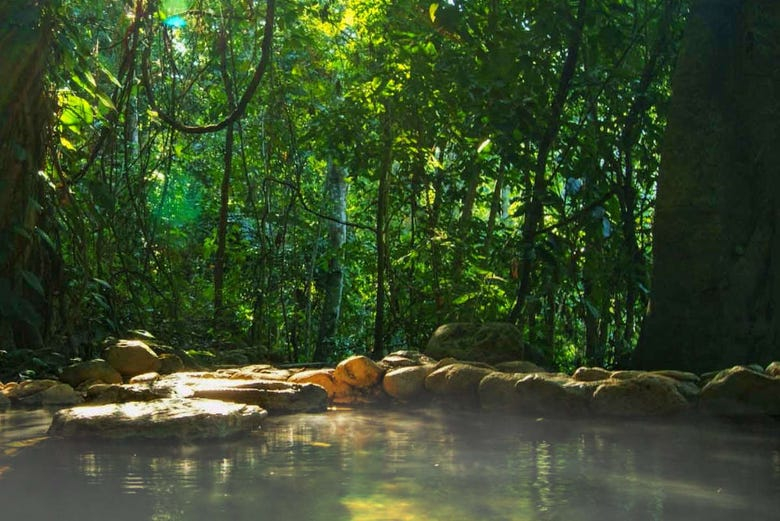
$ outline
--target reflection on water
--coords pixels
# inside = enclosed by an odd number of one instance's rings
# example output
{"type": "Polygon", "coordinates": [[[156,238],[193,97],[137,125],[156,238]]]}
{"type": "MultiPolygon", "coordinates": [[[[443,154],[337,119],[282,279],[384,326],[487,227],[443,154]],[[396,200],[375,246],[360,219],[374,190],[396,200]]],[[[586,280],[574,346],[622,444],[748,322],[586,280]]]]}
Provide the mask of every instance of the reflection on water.
{"type": "Polygon", "coordinates": [[[564,421],[506,418],[479,414],[427,411],[332,411],[326,414],[267,418],[262,431],[237,441],[187,445],[145,442],[99,443],[40,439],[50,420],[46,412],[0,412],[0,511],[3,519],[48,520],[110,519],[115,520],[364,520],[695,520],[774,519],[780,503],[780,423],[747,426],[564,421]]]}

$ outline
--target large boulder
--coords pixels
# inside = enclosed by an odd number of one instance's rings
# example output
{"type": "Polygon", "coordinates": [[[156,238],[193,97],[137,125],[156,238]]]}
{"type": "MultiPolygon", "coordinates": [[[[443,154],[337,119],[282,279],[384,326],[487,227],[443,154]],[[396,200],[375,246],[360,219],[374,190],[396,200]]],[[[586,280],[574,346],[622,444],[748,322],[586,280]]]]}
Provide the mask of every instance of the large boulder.
{"type": "Polygon", "coordinates": [[[685,397],[679,392],[675,383],[672,379],[658,375],[642,374],[631,376],[624,374],[622,379],[611,379],[599,385],[593,395],[592,407],[596,412],[604,415],[625,417],[638,416],[664,416],[677,414],[689,408],[689,404],[685,397]]]}
{"type": "Polygon", "coordinates": [[[18,404],[28,406],[73,405],[77,405],[84,402],[83,396],[69,385],[65,383],[57,383],[42,391],[28,396],[19,400],[18,404]]]}
{"type": "Polygon", "coordinates": [[[352,356],[340,362],[335,368],[334,375],[335,380],[339,381],[358,389],[365,389],[379,384],[385,371],[375,362],[366,356],[359,355],[352,356]]]}
{"type": "Polygon", "coordinates": [[[151,372],[158,372],[161,365],[161,361],[154,351],[144,342],[139,340],[119,340],[115,344],[111,345],[104,350],[103,357],[112,367],[125,377],[129,378],[141,374],[151,372]]]}
{"type": "Polygon", "coordinates": [[[478,388],[478,395],[481,408],[492,411],[519,411],[521,402],[520,396],[516,391],[515,384],[529,375],[522,373],[508,373],[497,371],[487,374],[480,382],[478,388]]]}
{"type": "Polygon", "coordinates": [[[390,397],[403,401],[408,401],[417,398],[423,394],[425,390],[425,380],[429,371],[426,366],[416,365],[417,366],[400,367],[389,370],[385,375],[382,382],[383,389],[390,397]]]}
{"type": "Polygon", "coordinates": [[[425,388],[435,395],[456,401],[467,406],[474,406],[478,404],[478,388],[481,380],[493,371],[489,369],[462,363],[454,363],[435,370],[428,375],[425,380],[425,388]]]}
{"type": "Polygon", "coordinates": [[[153,401],[76,407],[60,410],[54,415],[49,431],[50,435],[63,437],[120,439],[131,438],[191,440],[211,438],[225,438],[249,432],[257,428],[267,413],[258,406],[228,403],[214,400],[174,398],[153,401]]]}
{"type": "Polygon", "coordinates": [[[158,371],[159,374],[169,374],[184,370],[184,364],[182,360],[178,355],[170,353],[164,353],[159,355],[160,363],[160,367],[158,371]]]}
{"type": "Polygon", "coordinates": [[[418,351],[408,350],[400,350],[389,354],[377,363],[383,369],[388,370],[402,367],[406,367],[420,365],[431,365],[436,363],[436,361],[418,351]]]}
{"type": "Polygon", "coordinates": [[[736,366],[729,369],[722,371],[705,385],[700,394],[699,408],[709,413],[725,415],[780,415],[780,377],[773,376],[755,371],[747,367],[741,366],[736,366]]]}
{"type": "Polygon", "coordinates": [[[437,359],[452,357],[461,360],[484,362],[493,364],[504,361],[520,360],[524,359],[524,347],[521,333],[513,324],[500,322],[493,323],[450,323],[438,327],[429,340],[424,354],[437,359]]]}

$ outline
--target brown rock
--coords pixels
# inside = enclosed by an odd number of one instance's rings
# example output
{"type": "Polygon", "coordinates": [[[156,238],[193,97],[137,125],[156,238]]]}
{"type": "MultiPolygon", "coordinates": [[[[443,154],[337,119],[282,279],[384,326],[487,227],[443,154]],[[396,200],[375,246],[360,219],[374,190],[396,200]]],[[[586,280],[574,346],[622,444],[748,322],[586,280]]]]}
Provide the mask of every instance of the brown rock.
{"type": "Polygon", "coordinates": [[[151,372],[145,373],[137,375],[129,379],[129,384],[149,384],[159,379],[161,376],[158,372],[151,372]]]}
{"type": "Polygon", "coordinates": [[[158,370],[158,374],[169,374],[184,370],[184,364],[181,358],[175,354],[168,353],[164,353],[159,356],[160,362],[160,367],[158,370]]]}
{"type": "Polygon", "coordinates": [[[729,369],[722,371],[705,385],[701,391],[699,403],[700,409],[712,414],[729,415],[780,415],[780,378],[754,371],[747,367],[741,366],[736,366],[729,369]]]}
{"type": "Polygon", "coordinates": [[[260,389],[247,387],[237,388],[196,389],[193,397],[214,399],[231,402],[257,405],[273,413],[321,412],[327,410],[328,396],[324,388],[315,384],[305,383],[303,384],[288,384],[288,388],[280,389],[260,389]]]}
{"type": "Polygon", "coordinates": [[[573,380],[584,382],[605,380],[611,377],[611,371],[598,367],[579,367],[572,376],[573,380]]]}
{"type": "Polygon", "coordinates": [[[588,408],[589,396],[587,392],[581,392],[588,387],[586,382],[576,382],[565,376],[540,374],[527,375],[515,384],[515,390],[518,395],[518,409],[525,414],[552,416],[566,416],[583,414],[588,408]]]}
{"type": "Polygon", "coordinates": [[[480,382],[478,388],[479,401],[482,409],[493,411],[519,411],[522,402],[520,395],[515,389],[516,383],[529,375],[522,373],[506,373],[498,371],[487,374],[480,382]]]}
{"type": "Polygon", "coordinates": [[[482,379],[493,371],[489,369],[462,363],[455,363],[436,369],[425,378],[425,388],[437,395],[460,401],[465,405],[478,405],[478,388],[482,379]]]}
{"type": "Polygon", "coordinates": [[[495,368],[499,371],[507,373],[537,373],[546,372],[545,369],[529,361],[509,361],[505,362],[501,362],[495,365],[495,368]]]}
{"type": "Polygon", "coordinates": [[[82,383],[89,380],[100,380],[106,383],[122,383],[122,376],[107,361],[100,359],[95,359],[70,365],[64,368],[60,376],[61,381],[74,387],[78,387],[82,383]]]}
{"type": "Polygon", "coordinates": [[[338,403],[348,403],[353,393],[352,387],[341,381],[337,381],[334,376],[334,369],[330,368],[324,369],[315,369],[302,371],[291,376],[288,381],[295,383],[311,383],[319,385],[325,389],[331,402],[338,403]]]}
{"type": "Polygon", "coordinates": [[[42,392],[51,387],[60,383],[56,380],[44,379],[39,380],[26,380],[14,385],[8,384],[3,390],[3,394],[13,402],[18,402],[31,396],[42,392]]]}
{"type": "Polygon", "coordinates": [[[360,355],[347,358],[338,364],[334,372],[334,378],[355,388],[360,389],[371,387],[379,384],[385,371],[372,360],[365,356],[360,355]]]}
{"type": "Polygon", "coordinates": [[[618,371],[614,371],[610,373],[610,378],[618,380],[623,380],[632,379],[642,375],[649,374],[645,371],[629,370],[620,370],[618,371]]]}
{"type": "Polygon", "coordinates": [[[250,432],[258,427],[267,413],[259,407],[241,404],[232,404],[214,400],[194,399],[163,399],[150,402],[138,402],[92,406],[83,406],[60,410],[55,414],[49,429],[49,435],[65,437],[119,439],[130,438],[191,440],[209,438],[224,438],[250,432]]]}
{"type": "Polygon", "coordinates": [[[425,390],[425,380],[428,375],[428,368],[420,365],[392,369],[385,374],[382,384],[384,391],[390,396],[396,399],[403,401],[411,400],[419,397],[425,390]]]}
{"type": "Polygon", "coordinates": [[[674,370],[656,370],[649,373],[652,374],[669,377],[678,381],[683,382],[688,382],[699,385],[698,384],[700,380],[699,376],[693,373],[689,372],[674,370]]]}
{"type": "Polygon", "coordinates": [[[88,402],[97,404],[114,403],[143,402],[156,400],[168,396],[166,393],[156,392],[148,384],[97,384],[88,388],[86,394],[86,398],[88,402]]]}
{"type": "Polygon", "coordinates": [[[677,414],[687,409],[689,405],[685,398],[678,392],[675,382],[668,378],[660,376],[647,374],[642,374],[622,379],[614,379],[599,386],[593,396],[592,406],[595,411],[601,414],[613,416],[661,416],[677,414]]]}
{"type": "Polygon", "coordinates": [[[160,368],[161,364],[160,360],[154,352],[149,348],[147,344],[139,340],[119,340],[113,345],[106,348],[104,352],[104,359],[121,374],[125,377],[130,377],[149,372],[157,372],[160,368]]]}
{"type": "Polygon", "coordinates": [[[780,361],[773,361],[766,367],[765,371],[767,375],[775,377],[780,377],[780,361]]]}
{"type": "Polygon", "coordinates": [[[70,385],[63,383],[58,383],[37,394],[31,396],[22,400],[21,403],[32,405],[40,405],[44,406],[51,405],[76,405],[84,402],[84,397],[78,392],[73,389],[70,385]]]}

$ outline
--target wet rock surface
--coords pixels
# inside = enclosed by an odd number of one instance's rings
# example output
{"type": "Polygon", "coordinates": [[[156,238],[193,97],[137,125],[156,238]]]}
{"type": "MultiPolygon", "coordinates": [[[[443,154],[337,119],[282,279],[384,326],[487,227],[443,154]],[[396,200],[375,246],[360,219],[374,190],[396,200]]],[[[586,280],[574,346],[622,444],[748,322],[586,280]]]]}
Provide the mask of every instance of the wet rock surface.
{"type": "Polygon", "coordinates": [[[76,438],[126,439],[130,438],[190,440],[224,438],[246,433],[258,428],[267,413],[258,406],[228,403],[216,400],[174,398],[145,402],[74,407],[58,411],[54,416],[49,431],[49,435],[76,438]]]}

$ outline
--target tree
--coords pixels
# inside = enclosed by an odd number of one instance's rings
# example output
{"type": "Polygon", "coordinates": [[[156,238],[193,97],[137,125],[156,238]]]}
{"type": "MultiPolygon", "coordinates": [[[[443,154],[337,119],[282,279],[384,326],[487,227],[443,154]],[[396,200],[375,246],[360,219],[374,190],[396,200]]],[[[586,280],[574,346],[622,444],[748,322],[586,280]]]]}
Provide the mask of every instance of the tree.
{"type": "Polygon", "coordinates": [[[45,79],[50,64],[53,33],[52,2],[9,1],[0,10],[0,16],[4,22],[0,34],[3,51],[0,55],[0,75],[4,79],[0,88],[0,237],[0,346],[41,347],[43,330],[49,309],[46,301],[48,282],[45,278],[51,271],[51,256],[46,244],[44,194],[46,183],[43,173],[55,104],[45,79]]]}
{"type": "Polygon", "coordinates": [[[763,363],[780,358],[780,179],[777,174],[780,169],[780,120],[776,117],[780,106],[780,67],[780,3],[760,0],[741,1],[699,0],[692,10],[673,82],[673,94],[663,149],[656,212],[651,305],[635,360],[643,368],[672,367],[699,372],[717,369],[734,364],[763,363]]]}

